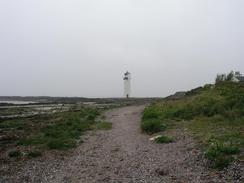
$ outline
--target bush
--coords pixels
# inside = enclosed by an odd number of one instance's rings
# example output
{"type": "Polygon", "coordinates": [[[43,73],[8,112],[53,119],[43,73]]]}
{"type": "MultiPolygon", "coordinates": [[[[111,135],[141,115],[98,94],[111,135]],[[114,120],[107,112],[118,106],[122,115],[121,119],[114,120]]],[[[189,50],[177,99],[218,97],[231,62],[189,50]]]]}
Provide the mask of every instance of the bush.
{"type": "Polygon", "coordinates": [[[22,153],[20,151],[16,150],[12,151],[11,150],[8,154],[9,157],[13,158],[17,158],[22,156],[22,153]]]}
{"type": "Polygon", "coordinates": [[[212,162],[214,168],[221,169],[222,169],[230,164],[234,159],[231,155],[232,155],[236,154],[240,152],[240,150],[238,147],[230,145],[217,144],[213,144],[213,145],[209,147],[205,153],[206,157],[212,162]]]}
{"type": "Polygon", "coordinates": [[[152,119],[150,120],[144,120],[141,124],[141,129],[145,132],[149,134],[151,134],[159,132],[165,130],[166,126],[166,125],[162,123],[159,119],[152,119]]]}
{"type": "Polygon", "coordinates": [[[213,163],[212,167],[217,169],[222,170],[230,164],[234,159],[232,156],[220,156],[216,157],[212,163],[213,163]]]}
{"type": "Polygon", "coordinates": [[[144,120],[149,119],[155,119],[159,118],[159,114],[160,114],[156,109],[149,107],[145,109],[143,114],[143,118],[144,120]]]}
{"type": "Polygon", "coordinates": [[[162,136],[155,139],[156,144],[157,143],[169,143],[173,142],[173,138],[172,137],[162,136]]]}

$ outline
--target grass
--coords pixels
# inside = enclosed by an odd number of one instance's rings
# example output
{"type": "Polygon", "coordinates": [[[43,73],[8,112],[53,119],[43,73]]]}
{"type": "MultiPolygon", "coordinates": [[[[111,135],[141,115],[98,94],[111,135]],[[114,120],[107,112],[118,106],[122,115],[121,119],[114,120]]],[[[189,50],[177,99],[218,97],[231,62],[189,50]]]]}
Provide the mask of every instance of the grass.
{"type": "Polygon", "coordinates": [[[92,126],[95,122],[95,117],[99,114],[97,111],[90,109],[86,111],[85,112],[83,108],[83,111],[75,112],[69,112],[61,114],[60,118],[56,121],[47,124],[41,128],[38,132],[20,140],[18,143],[20,145],[41,145],[50,149],[65,150],[76,147],[76,141],[80,139],[80,137],[84,131],[92,129],[92,126]]]}
{"type": "Polygon", "coordinates": [[[211,165],[213,168],[222,169],[226,167],[234,160],[234,155],[240,154],[240,149],[244,147],[244,141],[243,124],[244,120],[242,118],[233,120],[233,121],[223,118],[219,116],[215,116],[211,118],[200,117],[191,121],[187,126],[190,131],[204,144],[206,157],[211,161],[211,165]]]}
{"type": "MultiPolygon", "coordinates": [[[[19,146],[26,147],[26,150],[31,149],[39,149],[46,150],[50,149],[59,150],[67,150],[75,147],[82,141],[81,137],[84,132],[88,130],[93,130],[95,125],[95,129],[111,129],[112,126],[111,123],[105,122],[96,122],[96,118],[100,115],[100,111],[96,108],[84,107],[77,111],[62,112],[53,114],[42,115],[26,118],[22,118],[3,121],[0,124],[0,128],[2,131],[4,136],[6,136],[8,140],[5,144],[1,144],[1,148],[7,148],[7,146],[19,146]]],[[[28,153],[28,157],[35,157],[41,155],[36,151],[28,153]]],[[[18,151],[14,151],[9,154],[10,157],[18,156],[18,151]]]]}
{"type": "Polygon", "coordinates": [[[244,86],[243,84],[228,82],[221,82],[213,87],[207,86],[198,88],[197,90],[193,90],[187,93],[185,97],[179,100],[170,100],[158,102],[146,108],[143,115],[141,124],[142,130],[150,134],[158,132],[166,129],[175,128],[186,128],[195,136],[196,136],[203,145],[206,157],[210,160],[212,167],[219,169],[226,167],[235,159],[244,147],[244,86]],[[164,125],[164,129],[160,127],[164,125]]]}
{"type": "Polygon", "coordinates": [[[99,122],[93,125],[93,129],[98,130],[108,130],[112,129],[112,123],[111,122],[101,121],[103,122],[99,122]]]}
{"type": "Polygon", "coordinates": [[[157,138],[156,137],[155,142],[160,144],[161,143],[169,143],[173,142],[173,138],[171,137],[166,136],[162,136],[157,138]]]}
{"type": "Polygon", "coordinates": [[[68,150],[68,149],[76,147],[76,140],[68,138],[67,139],[63,138],[58,138],[56,139],[51,139],[47,142],[46,146],[50,149],[63,150],[68,150]]]}
{"type": "Polygon", "coordinates": [[[24,146],[33,145],[40,145],[50,149],[66,150],[72,148],[76,146],[76,140],[79,140],[83,132],[91,129],[91,125],[95,123],[95,121],[93,120],[87,119],[88,115],[83,117],[83,113],[79,112],[68,112],[63,114],[61,115],[63,116],[58,116],[61,118],[56,121],[51,121],[51,123],[48,123],[44,126],[36,133],[32,135],[23,138],[18,141],[18,145],[26,145],[24,146]]]}
{"type": "Polygon", "coordinates": [[[224,168],[230,164],[234,159],[231,155],[239,154],[240,150],[238,147],[231,145],[216,144],[212,144],[212,145],[208,147],[205,153],[206,157],[210,160],[212,161],[212,165],[210,165],[214,168],[220,169],[220,170],[224,168]]]}

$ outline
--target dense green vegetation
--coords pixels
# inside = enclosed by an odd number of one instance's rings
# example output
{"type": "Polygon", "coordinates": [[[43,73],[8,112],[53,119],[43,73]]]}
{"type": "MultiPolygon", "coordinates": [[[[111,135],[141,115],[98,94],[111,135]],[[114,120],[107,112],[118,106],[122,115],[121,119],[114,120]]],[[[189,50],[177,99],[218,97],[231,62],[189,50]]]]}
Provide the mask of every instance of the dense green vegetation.
{"type": "Polygon", "coordinates": [[[147,120],[143,120],[141,124],[141,129],[142,127],[143,131],[149,134],[151,134],[159,132],[165,129],[166,128],[165,124],[160,121],[161,120],[155,119],[145,119],[147,120]]]}
{"type": "MultiPolygon", "coordinates": [[[[47,149],[66,150],[75,147],[78,143],[83,142],[81,138],[82,133],[88,130],[111,129],[112,125],[111,123],[97,120],[100,114],[100,110],[96,108],[83,107],[79,110],[50,114],[40,115],[32,117],[7,120],[0,123],[0,128],[6,138],[5,144],[0,144],[0,147],[4,149],[9,147],[13,149],[20,147],[23,149],[27,149],[29,150],[23,154],[28,154],[28,157],[37,157],[41,155],[42,151],[47,149]]],[[[9,153],[9,157],[18,157],[22,154],[20,152],[14,150],[9,153]]]]}
{"type": "Polygon", "coordinates": [[[206,157],[211,161],[213,167],[221,169],[227,166],[234,158],[233,154],[238,154],[244,146],[244,85],[239,83],[227,82],[220,82],[214,86],[207,85],[201,88],[187,92],[185,97],[179,100],[167,100],[160,102],[154,104],[145,109],[142,122],[142,130],[148,133],[154,133],[163,130],[159,127],[164,126],[168,128],[177,127],[183,127],[189,130],[204,144],[206,157]],[[157,126],[155,130],[155,122],[157,126]]]}

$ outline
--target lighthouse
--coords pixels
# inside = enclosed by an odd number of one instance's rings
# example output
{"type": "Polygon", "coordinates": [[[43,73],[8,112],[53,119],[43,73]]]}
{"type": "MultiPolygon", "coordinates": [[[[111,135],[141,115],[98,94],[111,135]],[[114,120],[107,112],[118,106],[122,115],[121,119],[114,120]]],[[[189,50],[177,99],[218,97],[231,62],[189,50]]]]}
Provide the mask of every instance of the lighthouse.
{"type": "Polygon", "coordinates": [[[123,78],[124,82],[124,96],[127,98],[131,97],[131,74],[127,71],[124,75],[124,80],[123,78]]]}

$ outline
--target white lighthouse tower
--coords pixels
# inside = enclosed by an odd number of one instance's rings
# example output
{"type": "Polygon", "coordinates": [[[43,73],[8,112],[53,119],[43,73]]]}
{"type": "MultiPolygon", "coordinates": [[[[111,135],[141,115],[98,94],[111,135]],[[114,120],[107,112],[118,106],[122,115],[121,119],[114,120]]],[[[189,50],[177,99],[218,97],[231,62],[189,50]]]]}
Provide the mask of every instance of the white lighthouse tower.
{"type": "Polygon", "coordinates": [[[127,71],[124,75],[124,96],[127,98],[131,97],[131,74],[127,71]]]}

